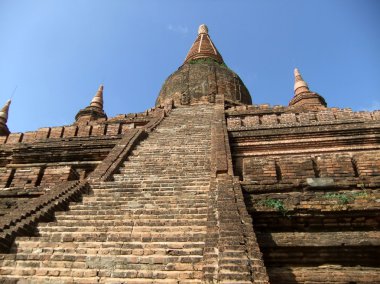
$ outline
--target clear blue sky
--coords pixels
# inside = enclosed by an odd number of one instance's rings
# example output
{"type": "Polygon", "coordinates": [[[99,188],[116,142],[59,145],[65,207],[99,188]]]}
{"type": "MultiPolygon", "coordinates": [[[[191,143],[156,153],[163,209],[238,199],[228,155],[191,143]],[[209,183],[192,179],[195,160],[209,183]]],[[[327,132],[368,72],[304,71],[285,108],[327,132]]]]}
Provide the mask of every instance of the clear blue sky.
{"type": "Polygon", "coordinates": [[[181,65],[191,45],[196,38],[198,26],[203,23],[208,25],[210,34],[228,66],[240,75],[251,93],[254,103],[287,104],[293,95],[293,68],[298,67],[312,90],[323,95],[330,107],[350,107],[356,110],[371,110],[380,108],[380,0],[308,0],[248,1],[194,0],[190,1],[172,0],[149,1],[145,0],[33,0],[0,0],[0,105],[4,104],[17,86],[11,107],[8,125],[12,132],[28,131],[47,126],[67,125],[72,123],[77,112],[88,105],[100,84],[104,83],[105,110],[109,117],[123,113],[140,112],[153,106],[164,80],[181,65]]]}

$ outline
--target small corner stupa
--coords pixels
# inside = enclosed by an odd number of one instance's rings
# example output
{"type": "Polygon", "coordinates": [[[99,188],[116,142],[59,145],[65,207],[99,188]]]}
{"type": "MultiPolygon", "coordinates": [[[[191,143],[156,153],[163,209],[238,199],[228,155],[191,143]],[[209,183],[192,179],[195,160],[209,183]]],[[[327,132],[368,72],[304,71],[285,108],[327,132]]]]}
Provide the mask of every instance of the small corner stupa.
{"type": "Polygon", "coordinates": [[[10,132],[7,126],[7,122],[8,118],[9,107],[11,103],[11,100],[8,100],[0,111],[0,136],[6,136],[10,134],[10,132]]]}
{"type": "Polygon", "coordinates": [[[88,106],[84,109],[80,110],[75,117],[76,123],[84,123],[95,120],[106,120],[107,116],[103,109],[103,85],[100,85],[100,86],[96,94],[92,100],[89,106],[88,106]]]}
{"type": "Polygon", "coordinates": [[[300,73],[298,68],[294,68],[294,73],[295,80],[294,87],[294,96],[289,104],[290,107],[299,108],[306,110],[318,110],[325,109],[327,105],[324,98],[320,95],[314,92],[311,92],[307,84],[302,77],[300,73]]]}

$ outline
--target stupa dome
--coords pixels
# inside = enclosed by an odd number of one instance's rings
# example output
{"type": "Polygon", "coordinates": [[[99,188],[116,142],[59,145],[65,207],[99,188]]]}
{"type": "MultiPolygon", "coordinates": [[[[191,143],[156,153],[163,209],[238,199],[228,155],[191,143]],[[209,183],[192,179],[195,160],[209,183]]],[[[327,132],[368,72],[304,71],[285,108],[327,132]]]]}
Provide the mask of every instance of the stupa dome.
{"type": "Polygon", "coordinates": [[[195,104],[205,102],[213,102],[216,94],[223,94],[226,101],[238,104],[251,104],[252,102],[249,92],[238,75],[226,66],[222,57],[212,41],[208,33],[208,29],[206,25],[200,25],[198,32],[198,36],[187,55],[184,64],[167,78],[162,88],[156,101],[156,105],[162,104],[169,100],[173,100],[175,105],[184,104],[195,104]]]}

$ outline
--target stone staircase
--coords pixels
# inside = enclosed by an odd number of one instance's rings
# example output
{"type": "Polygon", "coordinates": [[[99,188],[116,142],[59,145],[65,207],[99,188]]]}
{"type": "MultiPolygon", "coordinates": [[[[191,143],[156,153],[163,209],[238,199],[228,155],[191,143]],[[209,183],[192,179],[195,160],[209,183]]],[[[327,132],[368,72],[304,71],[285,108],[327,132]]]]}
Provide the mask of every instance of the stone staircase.
{"type": "Polygon", "coordinates": [[[38,226],[38,237],[25,237],[16,239],[11,254],[1,255],[0,283],[202,283],[202,262],[207,223],[207,205],[210,177],[210,122],[214,107],[209,105],[175,108],[168,117],[132,153],[114,176],[114,182],[92,182],[93,195],[84,197],[82,203],[71,203],[69,211],[56,213],[56,221],[51,223],[43,223],[38,226]]]}

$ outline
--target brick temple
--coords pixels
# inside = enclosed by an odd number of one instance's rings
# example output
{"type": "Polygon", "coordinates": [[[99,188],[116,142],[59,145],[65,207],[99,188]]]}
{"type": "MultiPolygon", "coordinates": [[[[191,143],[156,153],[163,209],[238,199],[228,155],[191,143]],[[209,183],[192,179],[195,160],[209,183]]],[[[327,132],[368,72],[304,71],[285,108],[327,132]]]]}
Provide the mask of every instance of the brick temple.
{"type": "Polygon", "coordinates": [[[289,97],[289,106],[254,105],[248,90],[238,75],[228,68],[211,39],[206,26],[201,24],[197,37],[183,63],[165,82],[153,107],[143,112],[108,117],[102,106],[107,94],[101,85],[88,106],[79,111],[71,125],[44,128],[24,133],[10,133],[7,123],[11,101],[7,102],[0,112],[0,283],[301,283],[380,283],[380,111],[355,112],[350,109],[329,108],[323,96],[311,90],[297,68],[294,72],[294,95],[289,97]]]}

